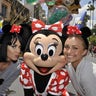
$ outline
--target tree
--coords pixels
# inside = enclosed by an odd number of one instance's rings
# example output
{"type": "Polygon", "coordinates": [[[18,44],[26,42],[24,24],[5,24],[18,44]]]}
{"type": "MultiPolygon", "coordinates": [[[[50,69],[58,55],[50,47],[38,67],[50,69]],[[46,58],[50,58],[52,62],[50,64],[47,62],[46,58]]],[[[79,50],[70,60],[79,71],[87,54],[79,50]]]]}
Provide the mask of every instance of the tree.
{"type": "Polygon", "coordinates": [[[86,27],[86,23],[88,22],[89,19],[90,21],[90,16],[88,15],[86,15],[84,19],[84,24],[86,27]]]}
{"type": "Polygon", "coordinates": [[[96,25],[94,25],[94,26],[91,31],[92,31],[92,36],[89,37],[89,42],[90,40],[91,44],[96,45],[96,25]]]}
{"type": "Polygon", "coordinates": [[[92,43],[90,44],[96,45],[96,35],[91,35],[93,36],[90,36],[89,41],[92,43]]]}

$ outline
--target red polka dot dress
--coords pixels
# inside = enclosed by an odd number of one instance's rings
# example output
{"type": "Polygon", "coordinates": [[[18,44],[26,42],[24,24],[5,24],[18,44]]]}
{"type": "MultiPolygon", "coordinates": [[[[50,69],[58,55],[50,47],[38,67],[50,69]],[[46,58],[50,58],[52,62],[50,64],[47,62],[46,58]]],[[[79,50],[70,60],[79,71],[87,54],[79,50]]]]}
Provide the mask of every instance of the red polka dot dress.
{"type": "MultiPolygon", "coordinates": [[[[53,72],[46,87],[44,92],[43,93],[39,93],[37,90],[34,79],[34,71],[30,69],[23,63],[21,66],[21,70],[20,81],[25,89],[28,89],[33,88],[34,92],[35,90],[35,95],[38,96],[47,96],[47,93],[49,93],[56,96],[69,96],[69,95],[65,89],[65,86],[68,85],[69,81],[69,76],[66,70],[63,68],[60,70],[55,71],[57,72],[53,72]]],[[[42,83],[41,81],[40,83],[42,83]]]]}

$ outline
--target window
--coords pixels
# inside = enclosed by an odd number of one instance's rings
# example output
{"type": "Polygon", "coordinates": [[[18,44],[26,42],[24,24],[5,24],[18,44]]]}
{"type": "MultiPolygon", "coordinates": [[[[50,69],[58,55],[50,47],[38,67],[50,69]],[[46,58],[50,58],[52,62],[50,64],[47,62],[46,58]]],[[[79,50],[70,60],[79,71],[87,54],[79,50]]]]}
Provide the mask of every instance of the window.
{"type": "Polygon", "coordinates": [[[2,16],[5,17],[6,17],[7,13],[7,6],[3,4],[2,5],[2,16]]]}
{"type": "Polygon", "coordinates": [[[39,19],[39,10],[40,6],[37,4],[35,5],[34,6],[34,18],[35,18],[39,19]]]}

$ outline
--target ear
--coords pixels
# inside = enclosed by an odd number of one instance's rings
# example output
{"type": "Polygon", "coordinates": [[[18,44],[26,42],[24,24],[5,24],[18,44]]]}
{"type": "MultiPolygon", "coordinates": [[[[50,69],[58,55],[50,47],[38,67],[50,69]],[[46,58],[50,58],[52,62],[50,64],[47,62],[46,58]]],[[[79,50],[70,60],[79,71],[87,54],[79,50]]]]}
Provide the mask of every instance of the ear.
{"type": "Polygon", "coordinates": [[[82,56],[86,56],[88,52],[88,50],[86,48],[82,54],[82,56]]]}

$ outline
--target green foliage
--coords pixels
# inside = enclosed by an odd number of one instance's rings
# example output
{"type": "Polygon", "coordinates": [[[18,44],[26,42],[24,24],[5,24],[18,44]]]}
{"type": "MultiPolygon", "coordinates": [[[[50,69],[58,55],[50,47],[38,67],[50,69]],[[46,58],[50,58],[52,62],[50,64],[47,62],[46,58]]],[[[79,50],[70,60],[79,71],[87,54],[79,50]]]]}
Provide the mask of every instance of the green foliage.
{"type": "Polygon", "coordinates": [[[86,10],[91,11],[95,10],[95,9],[94,5],[90,4],[89,6],[88,4],[88,9],[86,10]]]}
{"type": "Polygon", "coordinates": [[[93,28],[92,31],[93,36],[95,34],[96,36],[96,28],[93,28]]]}
{"type": "Polygon", "coordinates": [[[93,35],[89,37],[89,42],[90,40],[91,44],[96,45],[96,35],[93,35]]]}

